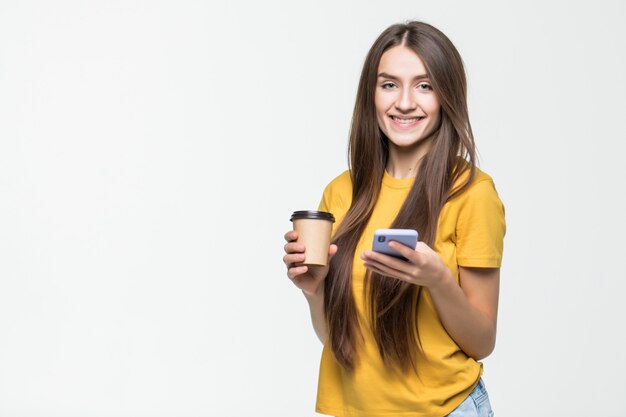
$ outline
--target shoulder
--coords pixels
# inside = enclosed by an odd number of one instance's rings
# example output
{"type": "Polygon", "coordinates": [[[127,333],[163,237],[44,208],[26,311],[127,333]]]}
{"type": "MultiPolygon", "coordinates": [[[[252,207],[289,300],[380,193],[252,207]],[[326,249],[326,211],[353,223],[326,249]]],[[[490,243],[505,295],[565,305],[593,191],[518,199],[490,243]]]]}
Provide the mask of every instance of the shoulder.
{"type": "Polygon", "coordinates": [[[327,185],[324,190],[324,197],[332,199],[345,199],[346,195],[351,197],[352,193],[352,184],[351,180],[350,171],[346,170],[331,181],[327,185]]]}
{"type": "MultiPolygon", "coordinates": [[[[505,209],[496,189],[493,178],[488,174],[476,167],[474,176],[471,182],[460,194],[455,196],[445,204],[446,214],[458,219],[464,217],[471,217],[478,214],[491,217],[504,219],[505,209]]],[[[456,186],[462,186],[467,180],[469,172],[465,172],[457,181],[456,186]]]]}
{"type": "Polygon", "coordinates": [[[488,174],[476,167],[475,175],[473,179],[466,192],[471,194],[474,193],[484,193],[495,192],[495,186],[493,178],[488,174]]]}
{"type": "MultiPolygon", "coordinates": [[[[488,174],[476,167],[474,178],[463,192],[448,202],[450,208],[450,212],[456,212],[459,218],[473,218],[477,216],[486,216],[495,219],[500,219],[504,223],[504,206],[499,196],[495,186],[493,178],[488,174]]],[[[460,180],[462,185],[467,179],[467,173],[464,172],[465,180],[460,180]]]]}
{"type": "Polygon", "coordinates": [[[481,168],[476,167],[476,172],[475,177],[473,183],[475,183],[485,181],[489,181],[493,182],[493,178],[488,174],[480,169],[481,168]]]}
{"type": "Polygon", "coordinates": [[[333,179],[327,186],[327,188],[332,187],[351,187],[352,182],[351,184],[350,170],[346,170],[340,174],[333,179]]]}
{"type": "MultiPolygon", "coordinates": [[[[474,177],[471,182],[461,194],[451,200],[458,202],[482,195],[493,194],[497,195],[494,181],[491,176],[477,167],[475,167],[475,172],[474,177]]],[[[470,172],[467,169],[457,180],[453,188],[463,186],[467,181],[470,172]]]]}
{"type": "Polygon", "coordinates": [[[351,203],[352,195],[352,184],[349,170],[346,170],[335,178],[325,187],[319,207],[324,211],[331,211],[337,218],[337,213],[347,210],[351,203]]]}

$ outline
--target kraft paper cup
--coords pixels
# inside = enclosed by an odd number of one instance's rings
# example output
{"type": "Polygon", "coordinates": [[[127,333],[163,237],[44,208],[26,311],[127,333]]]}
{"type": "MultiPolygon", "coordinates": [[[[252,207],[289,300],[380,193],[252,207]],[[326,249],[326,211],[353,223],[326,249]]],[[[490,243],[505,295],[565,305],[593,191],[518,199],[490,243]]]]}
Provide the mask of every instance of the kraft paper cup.
{"type": "Polygon", "coordinates": [[[330,213],[321,211],[306,210],[302,211],[296,211],[292,214],[291,219],[294,230],[298,232],[298,236],[297,243],[305,245],[305,261],[301,263],[297,263],[298,266],[302,265],[309,266],[327,266],[328,262],[328,253],[331,239],[332,225],[335,221],[334,216],[330,213]]]}

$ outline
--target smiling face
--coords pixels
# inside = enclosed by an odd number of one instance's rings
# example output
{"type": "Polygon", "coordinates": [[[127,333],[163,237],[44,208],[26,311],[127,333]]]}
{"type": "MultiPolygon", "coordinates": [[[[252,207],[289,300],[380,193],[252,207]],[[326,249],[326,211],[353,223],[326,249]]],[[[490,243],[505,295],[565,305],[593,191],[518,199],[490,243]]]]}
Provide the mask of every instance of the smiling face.
{"type": "Polygon", "coordinates": [[[439,101],[431,86],[425,66],[419,56],[410,49],[403,45],[399,45],[388,50],[382,55],[378,69],[378,76],[375,95],[375,104],[378,124],[383,133],[389,138],[390,146],[394,145],[400,148],[429,146],[430,136],[439,125],[440,115],[440,106],[439,101]]]}

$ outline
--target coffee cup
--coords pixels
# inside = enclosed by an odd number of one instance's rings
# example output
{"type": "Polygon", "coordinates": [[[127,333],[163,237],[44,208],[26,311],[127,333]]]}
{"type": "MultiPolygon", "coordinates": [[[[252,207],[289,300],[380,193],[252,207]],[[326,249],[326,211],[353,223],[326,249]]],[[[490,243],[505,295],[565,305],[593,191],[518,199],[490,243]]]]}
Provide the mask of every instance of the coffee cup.
{"type": "Polygon", "coordinates": [[[328,262],[328,253],[331,239],[332,225],[335,221],[334,216],[328,212],[307,210],[295,211],[292,215],[290,220],[293,222],[293,229],[298,232],[298,236],[297,243],[305,245],[305,260],[297,265],[314,266],[327,266],[328,262]]]}

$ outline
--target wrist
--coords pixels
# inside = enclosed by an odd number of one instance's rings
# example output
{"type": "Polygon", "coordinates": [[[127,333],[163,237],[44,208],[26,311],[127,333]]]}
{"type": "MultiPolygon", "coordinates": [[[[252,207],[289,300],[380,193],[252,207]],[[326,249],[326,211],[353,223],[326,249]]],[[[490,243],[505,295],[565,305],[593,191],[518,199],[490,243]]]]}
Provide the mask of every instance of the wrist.
{"type": "Polygon", "coordinates": [[[307,300],[310,302],[313,301],[323,298],[324,294],[324,284],[322,283],[313,291],[308,291],[302,290],[302,292],[307,300]]]}
{"type": "Polygon", "coordinates": [[[449,285],[456,285],[456,281],[451,270],[446,267],[433,281],[428,287],[429,293],[447,291],[445,290],[451,286],[449,285]]]}

